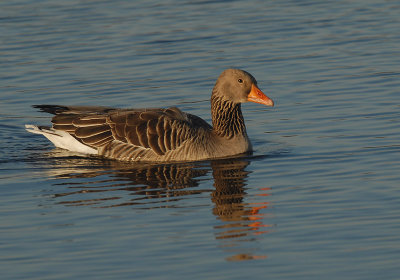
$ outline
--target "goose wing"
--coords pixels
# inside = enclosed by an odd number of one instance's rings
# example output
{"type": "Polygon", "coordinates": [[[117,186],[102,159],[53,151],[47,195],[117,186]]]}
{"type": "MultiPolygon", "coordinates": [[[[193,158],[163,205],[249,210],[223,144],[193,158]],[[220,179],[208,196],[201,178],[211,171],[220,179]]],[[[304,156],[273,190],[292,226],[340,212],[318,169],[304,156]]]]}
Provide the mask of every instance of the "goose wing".
{"type": "Polygon", "coordinates": [[[67,107],[43,105],[41,106],[35,106],[43,111],[55,114],[52,120],[54,129],[68,132],[79,141],[88,146],[98,149],[99,154],[107,157],[125,160],[138,160],[142,158],[148,160],[161,158],[179,149],[185,142],[196,137],[199,129],[204,129],[208,130],[212,127],[199,117],[185,113],[175,107],[164,109],[120,109],[120,110],[102,107],[67,107]]]}

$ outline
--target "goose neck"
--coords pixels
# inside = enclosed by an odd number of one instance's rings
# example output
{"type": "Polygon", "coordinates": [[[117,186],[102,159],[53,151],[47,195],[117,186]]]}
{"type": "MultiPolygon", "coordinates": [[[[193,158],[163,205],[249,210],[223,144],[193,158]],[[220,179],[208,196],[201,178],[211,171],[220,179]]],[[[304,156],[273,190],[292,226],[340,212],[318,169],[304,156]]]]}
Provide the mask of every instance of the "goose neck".
{"type": "Polygon", "coordinates": [[[241,110],[241,103],[235,103],[213,96],[211,99],[211,105],[212,119],[213,129],[217,135],[230,138],[234,137],[235,135],[246,134],[246,130],[243,117],[241,110]]]}

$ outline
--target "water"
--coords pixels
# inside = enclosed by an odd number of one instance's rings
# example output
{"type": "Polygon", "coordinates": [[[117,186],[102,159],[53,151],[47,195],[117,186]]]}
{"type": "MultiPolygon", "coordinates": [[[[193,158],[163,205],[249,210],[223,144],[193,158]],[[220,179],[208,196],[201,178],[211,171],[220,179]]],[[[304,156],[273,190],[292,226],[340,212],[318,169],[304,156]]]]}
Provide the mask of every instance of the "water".
{"type": "Polygon", "coordinates": [[[395,1],[226,1],[216,3],[209,1],[22,1],[3,1],[0,5],[0,253],[1,279],[316,279],[398,279],[400,250],[400,140],[399,129],[400,49],[400,5],[395,1]],[[236,159],[183,164],[151,165],[126,164],[94,158],[86,158],[57,149],[40,136],[28,134],[23,128],[24,123],[48,124],[50,116],[34,111],[31,104],[74,104],[125,107],[157,107],[176,106],[209,120],[209,96],[216,78],[222,70],[231,66],[245,69],[256,77],[262,90],[275,100],[276,107],[272,109],[256,104],[244,104],[243,109],[249,134],[255,149],[254,155],[236,159]]]}

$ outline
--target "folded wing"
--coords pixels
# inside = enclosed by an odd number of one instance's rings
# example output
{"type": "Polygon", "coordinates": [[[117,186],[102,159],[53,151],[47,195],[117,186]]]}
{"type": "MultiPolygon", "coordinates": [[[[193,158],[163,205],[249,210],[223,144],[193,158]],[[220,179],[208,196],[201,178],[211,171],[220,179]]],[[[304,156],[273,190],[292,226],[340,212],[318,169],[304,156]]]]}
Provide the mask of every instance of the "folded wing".
{"type": "Polygon", "coordinates": [[[60,107],[56,108],[46,104],[47,108],[36,106],[43,111],[56,114],[52,120],[54,129],[67,132],[83,144],[98,150],[99,154],[108,157],[123,160],[139,160],[142,158],[148,160],[165,157],[177,150],[183,145],[185,141],[192,140],[196,137],[196,131],[201,127],[207,130],[212,129],[205,121],[198,117],[185,113],[174,107],[166,109],[156,109],[114,110],[110,108],[72,107],[60,107]]]}

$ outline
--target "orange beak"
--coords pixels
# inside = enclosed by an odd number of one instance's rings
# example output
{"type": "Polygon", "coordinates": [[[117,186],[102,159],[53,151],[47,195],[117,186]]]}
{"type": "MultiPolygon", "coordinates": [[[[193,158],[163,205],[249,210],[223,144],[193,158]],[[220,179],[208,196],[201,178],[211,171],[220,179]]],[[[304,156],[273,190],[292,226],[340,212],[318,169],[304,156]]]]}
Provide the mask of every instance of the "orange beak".
{"type": "Polygon", "coordinates": [[[251,90],[248,96],[248,101],[249,101],[273,107],[274,105],[274,104],[273,100],[266,96],[256,85],[252,84],[251,90]]]}

